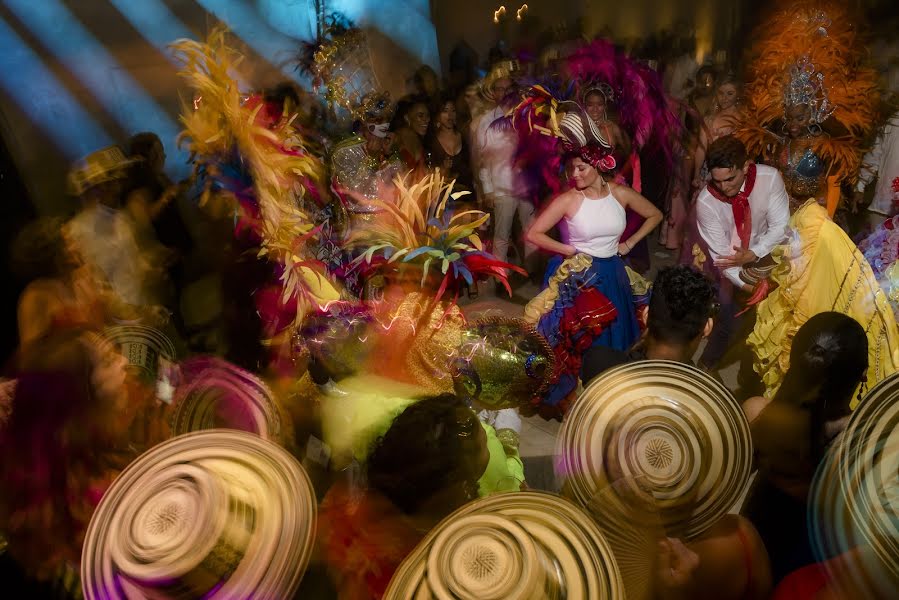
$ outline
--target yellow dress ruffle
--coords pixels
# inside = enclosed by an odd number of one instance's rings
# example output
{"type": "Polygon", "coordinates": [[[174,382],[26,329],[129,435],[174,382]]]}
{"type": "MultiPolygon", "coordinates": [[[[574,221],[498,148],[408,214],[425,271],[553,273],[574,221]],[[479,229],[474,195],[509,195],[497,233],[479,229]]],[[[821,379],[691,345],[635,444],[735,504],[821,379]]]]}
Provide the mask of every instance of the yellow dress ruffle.
{"type": "MultiPolygon", "coordinates": [[[[766,396],[771,397],[778,389],[788,368],[792,341],[799,328],[811,317],[821,312],[836,311],[854,318],[866,329],[869,347],[868,385],[873,385],[899,369],[899,332],[891,308],[870,267],[856,246],[828,216],[827,209],[810,200],[796,212],[790,220],[791,238],[786,244],[776,247],[772,254],[777,266],[770,277],[778,287],[759,304],[755,328],[747,340],[756,356],[755,369],[766,385],[766,396]]],[[[854,399],[851,406],[853,410],[858,401],[854,399]]]]}
{"type": "MultiPolygon", "coordinates": [[[[588,269],[592,266],[593,258],[587,254],[579,253],[564,260],[550,279],[546,288],[536,296],[524,307],[524,320],[532,325],[536,325],[544,314],[548,312],[555,304],[559,295],[559,285],[573,273],[579,273],[588,269]]],[[[632,292],[637,297],[648,295],[652,286],[651,282],[629,267],[625,266],[632,292]]]]}
{"type": "Polygon", "coordinates": [[[536,326],[542,316],[548,312],[555,304],[559,296],[559,285],[573,273],[578,273],[589,269],[592,264],[592,257],[586,254],[576,254],[563,261],[549,280],[547,288],[534,297],[526,306],[524,310],[524,321],[536,326]]]}

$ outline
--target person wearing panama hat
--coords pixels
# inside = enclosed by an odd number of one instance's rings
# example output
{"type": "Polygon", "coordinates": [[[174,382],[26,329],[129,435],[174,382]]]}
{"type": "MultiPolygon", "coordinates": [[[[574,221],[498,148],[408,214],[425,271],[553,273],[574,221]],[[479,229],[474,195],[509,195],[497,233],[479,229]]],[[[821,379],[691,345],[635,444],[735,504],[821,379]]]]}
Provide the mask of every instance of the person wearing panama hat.
{"type": "Polygon", "coordinates": [[[108,285],[120,315],[130,319],[136,316],[135,308],[149,304],[143,289],[143,275],[150,267],[142,257],[132,224],[122,211],[121,206],[130,168],[136,161],[127,158],[119,146],[110,146],[93,152],[75,163],[68,174],[69,191],[81,200],[82,210],[66,224],[68,234],[88,265],[99,278],[100,285],[108,285]]]}
{"type": "Polygon", "coordinates": [[[107,183],[124,181],[127,177],[129,167],[139,160],[127,158],[120,147],[113,145],[93,152],[75,162],[72,166],[67,177],[68,190],[72,195],[81,197],[90,192],[98,192],[97,187],[107,183]]]}
{"type": "MultiPolygon", "coordinates": [[[[530,187],[526,180],[515,166],[515,157],[518,146],[518,137],[512,130],[491,126],[498,120],[505,117],[508,107],[505,101],[514,89],[514,74],[517,65],[512,61],[506,61],[493,67],[480,85],[480,93],[487,104],[487,109],[471,126],[472,167],[477,177],[480,204],[491,207],[494,227],[493,245],[495,256],[502,261],[507,261],[513,224],[517,213],[523,231],[527,230],[534,220],[535,208],[530,198],[530,187]]],[[[536,246],[526,241],[524,263],[536,250],[536,246]]]]}

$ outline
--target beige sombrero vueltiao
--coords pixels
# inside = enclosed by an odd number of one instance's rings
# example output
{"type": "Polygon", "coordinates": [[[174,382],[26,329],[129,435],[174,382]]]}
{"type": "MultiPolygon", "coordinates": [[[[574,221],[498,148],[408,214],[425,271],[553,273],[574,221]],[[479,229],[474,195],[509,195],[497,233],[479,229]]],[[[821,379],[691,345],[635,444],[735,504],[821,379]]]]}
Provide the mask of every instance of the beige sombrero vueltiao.
{"type": "Polygon", "coordinates": [[[286,450],[253,434],[229,430],[213,430],[179,436],[154,447],[129,465],[108,489],[89,523],[82,552],[81,573],[84,595],[87,600],[122,598],[290,598],[296,592],[310,557],[315,536],[316,502],[311,482],[300,464],[286,450]]]}

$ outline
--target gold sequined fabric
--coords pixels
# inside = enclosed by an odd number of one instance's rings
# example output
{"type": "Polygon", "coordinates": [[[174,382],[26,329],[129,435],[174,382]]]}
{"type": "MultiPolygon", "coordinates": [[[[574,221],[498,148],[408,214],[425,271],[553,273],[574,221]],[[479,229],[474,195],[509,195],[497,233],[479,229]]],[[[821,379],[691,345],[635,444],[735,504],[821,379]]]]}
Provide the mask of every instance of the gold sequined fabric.
{"type": "Polygon", "coordinates": [[[467,322],[458,306],[444,302],[435,302],[432,296],[420,292],[404,294],[400,300],[386,300],[377,312],[374,331],[378,338],[371,359],[373,372],[380,375],[415,384],[427,392],[436,394],[453,392],[452,365],[462,339],[462,332],[467,322]]]}

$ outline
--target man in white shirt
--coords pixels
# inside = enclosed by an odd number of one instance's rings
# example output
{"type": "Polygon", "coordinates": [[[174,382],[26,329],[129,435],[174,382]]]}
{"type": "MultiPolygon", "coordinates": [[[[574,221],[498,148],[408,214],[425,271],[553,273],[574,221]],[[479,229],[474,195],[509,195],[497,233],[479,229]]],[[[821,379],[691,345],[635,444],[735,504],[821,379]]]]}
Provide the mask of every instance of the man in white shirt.
{"type": "Polygon", "coordinates": [[[877,182],[871,203],[868,208],[872,215],[878,223],[885,217],[893,216],[896,212],[893,200],[894,196],[892,185],[894,179],[899,178],[899,113],[897,111],[885,125],[874,146],[864,157],[854,198],[856,205],[861,202],[862,197],[867,187],[877,177],[877,182]]]}
{"type": "MultiPolygon", "coordinates": [[[[501,67],[494,69],[486,78],[482,93],[489,107],[472,125],[472,164],[477,173],[482,201],[488,206],[492,206],[494,232],[493,252],[499,260],[506,261],[516,212],[520,221],[522,231],[527,231],[534,220],[535,206],[528,197],[528,188],[526,180],[515,166],[518,138],[514,131],[490,126],[498,119],[505,116],[506,108],[502,102],[514,85],[508,69],[501,67]]],[[[529,243],[525,245],[525,261],[537,248],[529,243]]]]}
{"type": "MultiPolygon", "coordinates": [[[[700,360],[701,365],[708,369],[714,368],[719,362],[733,339],[740,341],[743,330],[748,334],[754,320],[755,311],[746,312],[746,318],[737,318],[737,313],[754,288],[739,277],[742,267],[770,254],[773,249],[785,239],[790,215],[788,198],[781,175],[777,169],[762,165],[757,165],[748,159],[745,146],[733,136],[723,136],[709,146],[706,158],[710,174],[710,182],[697,196],[696,213],[699,233],[720,276],[719,286],[721,310],[708,344],[700,360]]],[[[751,372],[751,356],[745,356],[742,365],[751,372]]]]}
{"type": "Polygon", "coordinates": [[[709,249],[712,259],[724,277],[738,289],[751,293],[752,288],[740,279],[740,267],[768,255],[785,238],[790,215],[788,198],[781,174],[773,167],[753,164],[747,157],[746,149],[741,142],[732,136],[723,136],[709,146],[707,160],[710,176],[709,184],[698,194],[696,207],[699,232],[709,249]],[[748,214],[740,215],[740,204],[744,197],[748,204],[748,214]]]}

